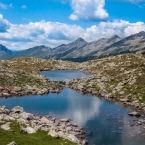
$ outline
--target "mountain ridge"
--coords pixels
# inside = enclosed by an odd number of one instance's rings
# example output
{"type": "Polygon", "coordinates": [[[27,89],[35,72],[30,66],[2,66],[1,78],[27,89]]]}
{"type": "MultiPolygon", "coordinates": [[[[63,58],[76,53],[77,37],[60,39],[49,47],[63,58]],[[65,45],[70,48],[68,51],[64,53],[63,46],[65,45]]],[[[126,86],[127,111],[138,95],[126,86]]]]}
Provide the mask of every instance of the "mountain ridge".
{"type": "Polygon", "coordinates": [[[10,50],[9,54],[5,53],[3,58],[7,59],[21,57],[37,57],[47,59],[59,59],[64,60],[77,61],[79,62],[89,60],[91,59],[117,55],[127,53],[134,53],[138,52],[143,53],[145,52],[145,32],[143,31],[140,32],[129,36],[124,38],[121,38],[117,35],[113,35],[112,37],[108,38],[102,38],[98,40],[91,42],[87,42],[82,38],[80,37],[74,41],[68,44],[62,44],[54,48],[51,48],[44,45],[38,46],[37,46],[24,50],[14,53],[13,54],[10,50]]]}

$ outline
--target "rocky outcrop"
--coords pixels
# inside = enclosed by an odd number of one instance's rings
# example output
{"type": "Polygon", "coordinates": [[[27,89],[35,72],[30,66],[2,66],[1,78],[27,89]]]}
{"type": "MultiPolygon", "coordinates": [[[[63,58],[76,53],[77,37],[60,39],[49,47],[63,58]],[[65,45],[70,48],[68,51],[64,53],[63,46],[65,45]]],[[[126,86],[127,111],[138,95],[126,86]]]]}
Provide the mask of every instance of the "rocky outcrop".
{"type": "Polygon", "coordinates": [[[87,140],[85,140],[85,136],[84,136],[86,132],[80,127],[74,124],[69,120],[71,119],[60,119],[50,116],[46,116],[40,117],[39,115],[29,114],[31,113],[26,113],[22,107],[17,106],[15,107],[11,110],[6,109],[5,105],[4,107],[0,107],[1,113],[0,111],[1,120],[0,125],[2,129],[6,130],[10,130],[10,122],[9,122],[11,119],[17,121],[20,125],[20,133],[29,133],[27,134],[37,133],[38,130],[43,130],[48,132],[48,136],[49,135],[55,138],[59,138],[60,137],[71,141],[72,142],[79,144],[85,145],[88,144],[87,140]],[[26,127],[22,126],[25,124],[26,127]],[[6,121],[8,122],[5,122],[6,121]]]}

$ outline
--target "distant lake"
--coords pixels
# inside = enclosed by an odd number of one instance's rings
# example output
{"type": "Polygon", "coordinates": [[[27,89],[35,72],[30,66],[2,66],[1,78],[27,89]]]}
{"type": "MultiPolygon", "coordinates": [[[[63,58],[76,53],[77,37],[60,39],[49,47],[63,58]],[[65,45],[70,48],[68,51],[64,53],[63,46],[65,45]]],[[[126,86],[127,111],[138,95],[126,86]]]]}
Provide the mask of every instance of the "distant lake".
{"type": "MultiPolygon", "coordinates": [[[[51,115],[60,118],[69,118],[73,120],[73,122],[83,127],[87,132],[86,138],[89,142],[89,145],[145,145],[145,135],[139,136],[140,126],[130,127],[130,121],[137,118],[132,118],[127,114],[132,111],[116,104],[107,102],[96,97],[91,95],[87,95],[81,94],[72,89],[66,88],[59,94],[50,93],[50,94],[42,96],[26,96],[18,98],[12,97],[14,98],[0,98],[0,106],[5,105],[11,110],[14,106],[20,106],[24,107],[25,111],[42,115],[51,115]]],[[[77,78],[84,77],[88,77],[88,75],[77,71],[72,70],[66,71],[67,70],[62,71],[58,70],[59,71],[54,71],[42,72],[42,74],[48,77],[52,80],[60,80],[77,78]]]]}
{"type": "Polygon", "coordinates": [[[91,74],[87,74],[74,70],[58,70],[60,71],[56,70],[52,70],[54,71],[42,71],[41,74],[42,75],[47,77],[51,79],[49,80],[56,81],[63,81],[67,79],[72,80],[75,78],[89,77],[90,75],[91,74]]]}

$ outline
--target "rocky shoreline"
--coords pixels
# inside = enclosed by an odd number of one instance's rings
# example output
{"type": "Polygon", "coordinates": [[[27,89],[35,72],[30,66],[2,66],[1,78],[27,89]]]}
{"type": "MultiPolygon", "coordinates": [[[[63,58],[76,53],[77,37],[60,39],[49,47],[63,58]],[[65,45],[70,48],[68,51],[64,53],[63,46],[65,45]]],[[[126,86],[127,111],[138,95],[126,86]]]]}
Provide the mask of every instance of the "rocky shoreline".
{"type": "Polygon", "coordinates": [[[47,134],[55,138],[63,138],[75,143],[82,145],[87,145],[88,143],[85,137],[86,132],[82,128],[77,125],[72,123],[70,119],[60,119],[50,116],[43,116],[35,115],[30,113],[26,113],[22,107],[17,106],[12,109],[13,110],[8,110],[5,106],[1,106],[3,107],[0,107],[0,127],[5,130],[9,131],[11,129],[10,126],[11,122],[9,121],[15,121],[19,123],[21,127],[20,129],[20,133],[26,133],[30,134],[35,133],[39,130],[43,130],[49,133],[47,134]],[[25,124],[25,128],[24,126],[25,124]]]}
{"type": "Polygon", "coordinates": [[[88,81],[93,84],[93,82],[91,82],[91,81],[93,77],[93,81],[95,80],[93,74],[91,77],[87,78],[79,79],[75,79],[71,81],[67,80],[65,82],[65,87],[67,87],[77,91],[80,93],[84,94],[88,94],[96,96],[100,98],[101,99],[108,100],[106,101],[117,103],[122,106],[132,109],[139,112],[144,115],[145,113],[145,104],[143,103],[138,103],[140,102],[136,100],[136,101],[131,102],[129,99],[125,98],[117,98],[111,94],[109,93],[105,90],[101,90],[99,87],[95,90],[93,90],[93,88],[91,86],[87,87],[86,82],[88,82],[88,81]]]}

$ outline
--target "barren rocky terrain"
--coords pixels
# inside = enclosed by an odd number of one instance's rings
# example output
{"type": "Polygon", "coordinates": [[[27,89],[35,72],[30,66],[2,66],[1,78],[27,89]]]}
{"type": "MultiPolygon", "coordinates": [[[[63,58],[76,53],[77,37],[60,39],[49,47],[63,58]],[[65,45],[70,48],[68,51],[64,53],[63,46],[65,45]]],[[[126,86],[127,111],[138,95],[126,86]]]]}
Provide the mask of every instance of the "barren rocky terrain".
{"type": "MultiPolygon", "coordinates": [[[[139,112],[133,112],[128,115],[140,117],[141,113],[145,113],[145,87],[144,89],[145,81],[145,56],[139,53],[137,54],[127,54],[110,57],[99,59],[91,60],[86,62],[80,63],[76,63],[67,61],[57,60],[48,60],[37,58],[18,58],[10,60],[0,60],[0,97],[7,97],[29,95],[41,95],[49,93],[49,92],[58,93],[65,87],[71,88],[85,94],[92,94],[96,96],[109,101],[118,102],[123,105],[127,107],[132,107],[139,112]],[[90,77],[86,78],[77,79],[61,81],[52,81],[45,77],[40,75],[40,71],[44,70],[78,70],[90,74],[90,77]]],[[[55,134],[53,130],[51,134],[55,134]]],[[[14,115],[9,117],[15,117],[14,115]]],[[[22,117],[17,119],[23,119],[22,117]]]]}
{"type": "Polygon", "coordinates": [[[125,54],[127,55],[122,55],[105,58],[100,59],[92,60],[82,63],[76,63],[67,61],[55,60],[48,60],[36,58],[20,58],[9,60],[1,60],[0,63],[0,95],[2,97],[6,97],[18,95],[20,96],[23,95],[36,94],[40,95],[45,94],[50,92],[54,92],[58,93],[62,90],[65,85],[76,90],[78,90],[84,93],[89,93],[93,94],[97,96],[102,96],[106,98],[104,99],[119,101],[127,105],[132,106],[145,112],[145,91],[144,87],[145,83],[145,71],[144,67],[145,63],[145,59],[144,55],[140,54],[125,54]],[[62,82],[51,81],[45,77],[40,75],[40,70],[59,70],[68,69],[77,70],[91,74],[90,78],[75,79],[71,81],[67,80],[62,82]]]}

